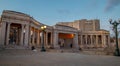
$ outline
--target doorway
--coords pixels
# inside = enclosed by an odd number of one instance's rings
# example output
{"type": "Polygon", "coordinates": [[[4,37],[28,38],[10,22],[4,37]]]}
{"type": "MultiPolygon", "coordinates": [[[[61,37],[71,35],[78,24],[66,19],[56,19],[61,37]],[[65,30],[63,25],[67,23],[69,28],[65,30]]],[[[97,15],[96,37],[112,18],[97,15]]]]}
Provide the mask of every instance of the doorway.
{"type": "Polygon", "coordinates": [[[59,33],[58,38],[59,36],[58,43],[60,47],[62,45],[64,49],[74,48],[73,47],[73,42],[74,34],[63,33],[59,33]]]}
{"type": "Polygon", "coordinates": [[[10,29],[9,40],[9,44],[12,44],[19,45],[20,43],[21,30],[21,26],[22,25],[13,23],[10,25],[10,29]]]}

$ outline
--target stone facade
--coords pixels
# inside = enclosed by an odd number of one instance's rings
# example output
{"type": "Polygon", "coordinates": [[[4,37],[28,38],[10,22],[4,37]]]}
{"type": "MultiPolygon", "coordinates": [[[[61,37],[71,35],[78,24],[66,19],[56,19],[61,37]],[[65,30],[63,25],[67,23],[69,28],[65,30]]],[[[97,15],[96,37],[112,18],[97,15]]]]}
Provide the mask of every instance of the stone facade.
{"type": "Polygon", "coordinates": [[[100,24],[98,19],[93,20],[89,20],[84,19],[80,20],[77,20],[73,22],[60,22],[57,24],[64,25],[65,25],[76,28],[78,31],[78,43],[81,48],[104,48],[109,46],[110,42],[110,40],[109,31],[104,30],[100,29],[100,24]]]}
{"type": "Polygon", "coordinates": [[[39,27],[44,26],[44,25],[48,27],[45,29],[44,38],[45,36],[44,40],[45,48],[50,48],[50,47],[58,49],[62,47],[67,48],[77,48],[75,49],[82,48],[103,48],[109,46],[110,39],[109,32],[105,30],[101,30],[100,27],[99,20],[87,20],[85,19],[81,20],[77,20],[73,22],[60,22],[53,26],[49,26],[41,23],[28,15],[20,12],[12,11],[8,10],[4,10],[1,16],[0,23],[0,46],[4,46],[6,47],[10,45],[29,47],[33,46],[37,47],[41,47],[41,41],[42,37],[41,35],[42,29],[39,27]]]}

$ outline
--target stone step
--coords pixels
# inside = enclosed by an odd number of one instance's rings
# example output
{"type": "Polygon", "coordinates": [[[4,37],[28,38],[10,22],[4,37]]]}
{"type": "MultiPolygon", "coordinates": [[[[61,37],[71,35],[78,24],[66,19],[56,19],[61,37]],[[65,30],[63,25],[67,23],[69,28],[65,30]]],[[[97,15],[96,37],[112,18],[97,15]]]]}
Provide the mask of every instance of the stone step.
{"type": "Polygon", "coordinates": [[[26,49],[26,47],[24,46],[12,45],[8,45],[4,47],[6,48],[4,49],[26,49]]]}
{"type": "Polygon", "coordinates": [[[76,53],[80,51],[76,49],[48,49],[48,52],[65,52],[72,53],[76,53]]]}

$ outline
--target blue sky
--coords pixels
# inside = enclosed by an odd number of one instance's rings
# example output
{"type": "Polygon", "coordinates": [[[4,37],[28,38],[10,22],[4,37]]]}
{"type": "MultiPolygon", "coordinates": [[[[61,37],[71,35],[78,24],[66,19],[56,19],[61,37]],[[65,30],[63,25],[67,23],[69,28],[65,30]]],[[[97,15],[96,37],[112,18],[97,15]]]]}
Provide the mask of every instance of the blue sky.
{"type": "Polygon", "coordinates": [[[111,30],[110,25],[108,21],[110,18],[114,20],[116,20],[120,19],[120,0],[0,0],[0,14],[1,14],[3,10],[12,10],[25,13],[28,14],[34,18],[38,21],[45,24],[49,25],[53,25],[57,23],[58,22],[66,22],[83,19],[100,19],[101,29],[111,30]]]}

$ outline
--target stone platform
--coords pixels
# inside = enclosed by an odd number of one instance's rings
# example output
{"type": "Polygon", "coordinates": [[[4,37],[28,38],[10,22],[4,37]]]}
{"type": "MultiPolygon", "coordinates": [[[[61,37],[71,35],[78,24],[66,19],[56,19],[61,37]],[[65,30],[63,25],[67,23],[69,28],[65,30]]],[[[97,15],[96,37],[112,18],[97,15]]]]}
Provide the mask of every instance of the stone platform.
{"type": "Polygon", "coordinates": [[[17,50],[12,49],[8,50],[0,50],[0,66],[120,66],[120,57],[110,56],[93,55],[86,55],[79,53],[70,53],[62,52],[64,53],[56,52],[40,52],[39,50],[35,51],[27,50],[17,50]]]}

